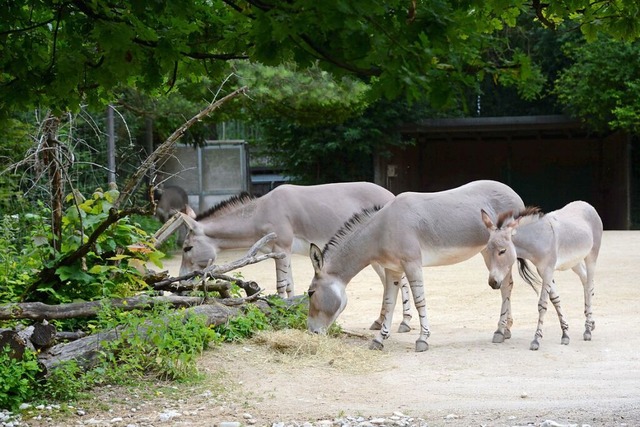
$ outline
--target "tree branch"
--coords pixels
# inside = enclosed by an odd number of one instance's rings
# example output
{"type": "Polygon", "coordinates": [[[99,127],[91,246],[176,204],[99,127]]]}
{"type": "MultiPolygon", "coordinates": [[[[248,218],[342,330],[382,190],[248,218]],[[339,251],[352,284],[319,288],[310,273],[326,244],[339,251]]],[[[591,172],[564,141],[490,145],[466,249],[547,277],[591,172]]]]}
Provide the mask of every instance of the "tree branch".
{"type": "Polygon", "coordinates": [[[173,150],[173,146],[180,137],[182,137],[187,130],[196,123],[200,121],[227,102],[236,97],[247,92],[248,87],[244,86],[220,99],[211,103],[204,109],[189,120],[178,129],[152,153],[145,159],[141,165],[125,184],[118,198],[114,204],[114,207],[119,207],[128,200],[133,190],[144,177],[152,166],[159,160],[161,160],[169,156],[173,150]]]}

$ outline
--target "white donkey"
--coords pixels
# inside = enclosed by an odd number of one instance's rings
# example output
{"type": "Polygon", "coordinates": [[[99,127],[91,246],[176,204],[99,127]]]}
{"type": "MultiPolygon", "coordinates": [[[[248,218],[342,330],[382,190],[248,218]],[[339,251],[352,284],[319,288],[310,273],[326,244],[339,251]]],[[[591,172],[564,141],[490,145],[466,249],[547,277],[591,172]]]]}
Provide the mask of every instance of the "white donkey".
{"type": "MultiPolygon", "coordinates": [[[[345,308],[347,301],[345,289],[350,280],[370,263],[377,262],[385,268],[385,291],[383,303],[383,325],[371,344],[371,349],[382,349],[384,339],[389,337],[400,277],[405,273],[410,285],[421,326],[420,335],[416,343],[416,351],[424,351],[428,349],[427,339],[430,334],[423,285],[423,266],[434,266],[454,264],[465,260],[482,251],[488,242],[489,233],[477,213],[482,208],[496,218],[499,212],[524,209],[524,201],[509,187],[499,182],[483,180],[473,182],[451,190],[433,193],[402,193],[378,211],[365,211],[351,219],[322,250],[318,246],[312,245],[310,254],[314,265],[315,273],[308,292],[310,297],[308,328],[311,332],[323,333],[345,308]]],[[[511,275],[509,273],[502,287],[503,304],[497,333],[504,335],[510,312],[511,275]]]]}
{"type": "MultiPolygon", "coordinates": [[[[258,240],[270,232],[275,232],[277,236],[264,250],[285,253],[285,258],[275,260],[277,293],[282,297],[294,295],[294,285],[291,267],[291,253],[307,254],[311,241],[323,246],[353,214],[367,208],[384,205],[394,199],[393,193],[378,185],[367,182],[353,182],[309,186],[281,185],[260,198],[254,198],[245,193],[222,202],[208,211],[197,216],[195,220],[185,215],[183,217],[190,230],[184,241],[180,274],[184,275],[196,270],[205,268],[209,262],[214,262],[220,250],[249,248],[258,240]]],[[[403,287],[404,320],[398,331],[403,332],[410,330],[409,321],[411,319],[408,284],[403,287]]],[[[372,265],[383,281],[383,270],[378,264],[372,265]]],[[[382,323],[381,317],[372,324],[371,329],[379,329],[382,323]]]]}
{"type": "MultiPolygon", "coordinates": [[[[568,203],[563,209],[544,214],[538,208],[528,208],[514,215],[514,211],[502,213],[495,224],[487,212],[481,211],[482,219],[491,234],[487,248],[489,255],[489,283],[499,282],[509,273],[516,259],[525,259],[533,262],[542,279],[542,286],[538,304],[539,318],[534,338],[530,345],[530,350],[538,350],[542,336],[543,319],[547,309],[547,299],[549,297],[557,312],[562,332],[561,344],[569,344],[568,325],[564,318],[553,275],[555,270],[566,270],[570,268],[579,276],[584,288],[584,297],[585,331],[583,335],[584,340],[591,341],[591,332],[595,327],[592,312],[592,299],[594,292],[594,274],[603,232],[602,221],[596,210],[588,203],[581,201],[568,203]]],[[[530,284],[534,284],[526,270],[526,264],[520,264],[520,275],[530,284]]]]}

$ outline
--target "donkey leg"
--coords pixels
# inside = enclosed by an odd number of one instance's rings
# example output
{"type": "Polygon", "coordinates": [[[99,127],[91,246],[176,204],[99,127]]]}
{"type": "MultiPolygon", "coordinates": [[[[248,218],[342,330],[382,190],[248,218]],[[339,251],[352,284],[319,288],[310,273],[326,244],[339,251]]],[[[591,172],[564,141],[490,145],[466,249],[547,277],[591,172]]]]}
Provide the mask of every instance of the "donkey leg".
{"type": "Polygon", "coordinates": [[[415,306],[418,313],[420,324],[420,333],[419,337],[416,341],[416,352],[422,352],[428,350],[429,346],[427,340],[430,335],[429,323],[428,322],[424,290],[422,270],[420,263],[405,264],[406,277],[409,283],[413,297],[415,306]]]}
{"type": "Polygon", "coordinates": [[[510,301],[513,285],[513,278],[510,270],[508,274],[504,279],[500,287],[502,302],[500,316],[497,329],[494,333],[492,341],[494,343],[502,343],[506,339],[512,338],[510,329],[513,323],[511,311],[511,301],[510,301]]]}
{"type": "Polygon", "coordinates": [[[398,333],[405,333],[411,331],[411,327],[409,323],[412,318],[411,309],[410,299],[411,299],[409,283],[405,275],[403,275],[401,280],[401,284],[400,291],[402,300],[403,310],[403,319],[398,328],[398,333]]]}
{"type": "Polygon", "coordinates": [[[286,255],[281,259],[275,259],[277,288],[278,295],[283,298],[294,296],[294,287],[291,269],[291,251],[283,251],[286,255]]]}
{"type": "Polygon", "coordinates": [[[559,320],[562,333],[561,344],[565,345],[569,345],[570,339],[568,333],[569,326],[565,319],[560,303],[560,298],[558,294],[556,289],[555,280],[552,280],[550,287],[549,293],[549,297],[556,310],[559,320]]]}
{"type": "Polygon", "coordinates": [[[543,275],[543,283],[539,298],[538,307],[539,317],[536,331],[533,339],[530,345],[530,350],[538,350],[540,345],[539,340],[543,337],[542,328],[544,321],[544,316],[547,310],[548,298],[552,277],[550,280],[543,275]]]}
{"type": "Polygon", "coordinates": [[[373,350],[382,350],[384,346],[382,342],[390,337],[390,330],[392,322],[393,314],[397,298],[397,295],[401,277],[400,274],[393,272],[389,270],[385,270],[385,281],[383,303],[383,319],[381,328],[370,344],[369,348],[373,350]]]}
{"type": "MultiPolygon", "coordinates": [[[[403,277],[401,290],[403,309],[403,320],[398,327],[398,332],[401,333],[407,332],[411,330],[409,323],[412,317],[411,312],[409,289],[408,283],[405,277],[403,277]]],[[[369,328],[371,330],[379,330],[381,329],[385,314],[385,310],[384,301],[383,301],[379,317],[373,322],[369,328]]],[[[384,287],[385,279],[384,269],[377,263],[372,263],[371,266],[378,275],[384,287]]]]}
{"type": "Polygon", "coordinates": [[[585,309],[584,311],[585,317],[585,330],[583,337],[585,341],[591,341],[591,333],[595,328],[595,323],[592,312],[592,299],[594,295],[594,289],[595,287],[594,278],[596,259],[597,254],[594,256],[590,254],[585,260],[584,267],[585,272],[584,281],[582,275],[580,280],[583,280],[585,309]]]}

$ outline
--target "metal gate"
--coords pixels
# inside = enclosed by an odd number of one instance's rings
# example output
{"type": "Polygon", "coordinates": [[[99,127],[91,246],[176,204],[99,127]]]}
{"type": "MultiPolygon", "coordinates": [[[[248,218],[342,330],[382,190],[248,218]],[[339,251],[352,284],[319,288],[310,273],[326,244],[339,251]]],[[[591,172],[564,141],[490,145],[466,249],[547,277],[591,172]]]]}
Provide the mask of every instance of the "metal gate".
{"type": "Polygon", "coordinates": [[[176,185],[184,188],[189,196],[189,203],[196,213],[203,212],[223,200],[244,191],[249,191],[250,183],[249,163],[247,145],[244,140],[218,140],[214,141],[207,141],[203,147],[196,147],[178,144],[173,155],[161,167],[161,171],[166,179],[165,185],[176,185]]]}

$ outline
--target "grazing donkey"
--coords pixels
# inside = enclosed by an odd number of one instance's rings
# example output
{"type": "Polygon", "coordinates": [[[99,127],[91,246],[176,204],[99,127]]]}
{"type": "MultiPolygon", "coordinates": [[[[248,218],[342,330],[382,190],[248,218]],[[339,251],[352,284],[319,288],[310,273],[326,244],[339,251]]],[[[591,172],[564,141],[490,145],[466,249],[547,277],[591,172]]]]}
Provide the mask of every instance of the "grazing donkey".
{"type": "MultiPolygon", "coordinates": [[[[465,260],[482,251],[488,242],[489,233],[477,213],[482,208],[496,218],[499,212],[524,209],[524,201],[509,187],[499,182],[483,180],[473,182],[451,190],[432,193],[402,193],[378,211],[366,210],[355,216],[336,234],[322,250],[312,244],[310,254],[316,272],[308,291],[310,299],[308,329],[313,332],[323,333],[345,308],[347,301],[345,289],[350,280],[361,270],[374,261],[385,267],[385,288],[382,313],[383,325],[371,344],[370,349],[383,349],[383,340],[389,337],[398,287],[402,274],[406,273],[419,316],[421,328],[415,351],[424,351],[428,349],[427,339],[430,334],[423,285],[423,266],[434,266],[454,264],[465,260]]],[[[497,333],[503,334],[510,317],[510,296],[512,281],[509,273],[504,280],[502,290],[503,304],[497,333]]]]}
{"type": "MultiPolygon", "coordinates": [[[[308,254],[309,243],[314,242],[321,245],[325,245],[338,229],[355,213],[367,208],[384,205],[394,199],[394,194],[380,186],[366,182],[353,182],[309,186],[281,185],[260,198],[254,198],[245,193],[222,202],[194,219],[183,216],[190,230],[184,242],[180,274],[185,275],[195,270],[205,268],[209,262],[215,261],[219,250],[250,248],[258,239],[271,232],[275,232],[277,237],[265,250],[285,253],[285,258],[275,260],[277,285],[277,292],[282,297],[294,295],[294,285],[291,267],[291,253],[308,254]]],[[[407,322],[411,319],[408,284],[403,287],[404,320],[398,331],[405,332],[411,329],[407,322]]],[[[382,323],[382,316],[372,324],[371,329],[379,329],[382,323]]],[[[383,280],[383,269],[374,263],[373,267],[383,280]]]]}
{"type": "MultiPolygon", "coordinates": [[[[499,282],[509,273],[516,259],[525,259],[533,262],[542,279],[542,286],[538,304],[539,318],[534,338],[530,345],[530,350],[538,350],[542,336],[543,319],[547,309],[547,297],[551,300],[557,312],[562,332],[561,344],[569,344],[568,325],[564,318],[553,275],[555,270],[565,270],[570,268],[579,276],[584,288],[584,313],[586,318],[583,338],[587,341],[591,340],[591,331],[596,327],[593,319],[591,302],[594,292],[594,274],[603,232],[603,224],[596,210],[588,202],[576,201],[546,215],[536,208],[528,208],[516,214],[512,211],[500,214],[495,224],[485,210],[481,212],[482,219],[490,233],[488,249],[489,284],[499,282]]],[[[520,263],[520,275],[530,284],[534,284],[526,270],[526,264],[520,263]]]]}

